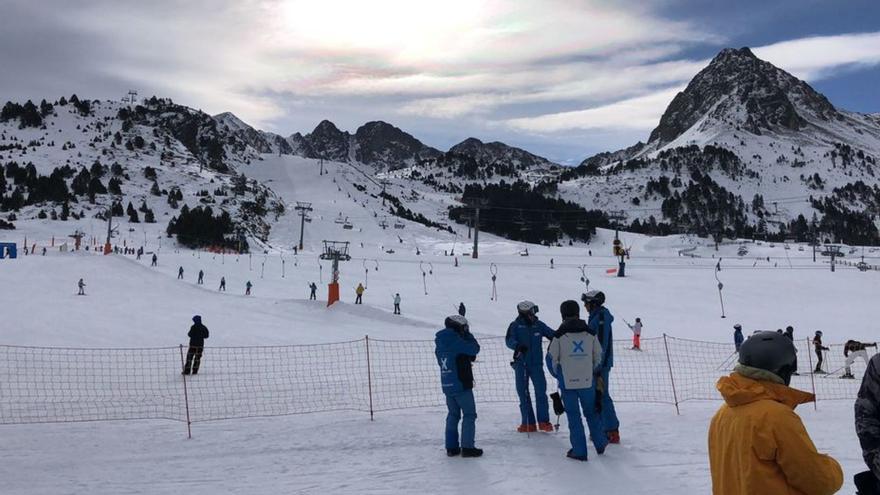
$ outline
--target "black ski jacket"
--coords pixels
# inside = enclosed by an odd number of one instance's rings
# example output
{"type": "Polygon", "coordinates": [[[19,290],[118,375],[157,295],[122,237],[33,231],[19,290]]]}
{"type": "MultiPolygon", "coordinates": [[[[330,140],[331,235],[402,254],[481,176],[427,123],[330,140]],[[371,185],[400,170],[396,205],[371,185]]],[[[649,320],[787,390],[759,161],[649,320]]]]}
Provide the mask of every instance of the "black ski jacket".
{"type": "Polygon", "coordinates": [[[189,346],[200,347],[204,347],[204,340],[209,337],[209,331],[206,326],[200,323],[197,323],[192,325],[188,333],[190,340],[189,346]]]}

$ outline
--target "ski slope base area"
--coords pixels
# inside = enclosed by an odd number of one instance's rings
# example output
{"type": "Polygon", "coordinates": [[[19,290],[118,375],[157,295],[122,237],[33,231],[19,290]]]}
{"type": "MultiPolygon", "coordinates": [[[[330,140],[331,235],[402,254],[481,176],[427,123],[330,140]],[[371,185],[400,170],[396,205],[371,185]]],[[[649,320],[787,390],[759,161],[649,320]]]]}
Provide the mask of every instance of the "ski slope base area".
{"type": "MultiPolygon", "coordinates": [[[[315,205],[329,211],[323,224],[317,213],[307,229],[306,248],[295,255],[288,249],[299,228],[277,229],[279,238],[249,255],[223,255],[182,249],[160,234],[164,224],[119,229],[131,247],[146,243],[145,257],[58,251],[0,260],[0,345],[78,348],[172,348],[185,343],[192,316],[199,313],[211,333],[197,381],[225,375],[212,360],[211,348],[302,345],[370,339],[429,342],[444,320],[463,301],[476,338],[490,340],[504,334],[520,300],[529,299],[540,305],[539,317],[553,328],[560,324],[558,306],[565,299],[578,299],[587,286],[606,292],[622,363],[617,380],[633,380],[623,369],[663,356],[657,345],[640,353],[626,349],[631,334],[624,321],[643,320],[643,339],[669,336],[732,346],[732,325],[740,322],[747,333],[793,326],[800,343],[798,388],[809,387],[806,339],[822,329],[827,344],[839,344],[851,338],[870,342],[877,339],[876,310],[880,273],[840,266],[831,274],[826,258],[813,262],[809,248],[749,244],[749,256],[737,256],[738,245],[723,245],[718,251],[695,238],[626,236],[632,249],[625,279],[605,273],[617,263],[610,255],[613,232],[600,231],[589,245],[557,247],[528,246],[530,256],[519,256],[523,246],[481,233],[480,259],[460,256],[468,240],[409,226],[401,238],[380,229],[344,232],[331,221],[338,214],[320,201],[344,201],[315,187],[304,191],[285,186],[285,175],[270,168],[264,171],[284,200],[312,191],[315,205]],[[330,264],[319,260],[320,239],[351,239],[353,260],[340,265],[341,302],[326,308],[330,264]],[[355,285],[366,283],[363,305],[353,305],[355,285]],[[400,292],[402,315],[392,315],[392,297],[400,292]],[[318,301],[308,301],[308,283],[318,284],[318,301]],[[721,311],[716,275],[723,281],[724,320],[721,311]],[[76,296],[78,279],[86,282],[86,296],[76,296]],[[226,278],[227,292],[217,292],[220,277],[226,278]],[[246,281],[253,282],[252,296],[243,295],[246,281]],[[205,285],[195,284],[198,270],[204,271],[205,285]],[[158,267],[150,267],[151,253],[157,253],[158,267]],[[496,274],[494,301],[492,271],[496,274]]],[[[483,459],[446,458],[443,446],[445,407],[429,406],[376,412],[339,411],[193,423],[191,440],[184,421],[142,420],[0,425],[0,477],[3,494],[98,494],[457,493],[635,493],[704,494],[711,492],[706,440],[709,420],[721,403],[719,397],[680,403],[680,415],[673,404],[618,401],[622,442],[582,464],[565,458],[569,443],[565,417],[557,433],[519,434],[516,395],[489,403],[478,379],[475,390],[477,405],[477,446],[486,450],[483,459]]],[[[835,457],[845,469],[843,493],[854,493],[851,476],[865,469],[853,424],[854,381],[841,398],[797,408],[819,450],[835,457]]],[[[68,234],[52,222],[20,221],[17,230],[0,234],[0,240],[44,244],[68,234]]],[[[344,387],[324,386],[308,390],[308,399],[350,394],[344,387]]],[[[438,394],[440,389],[419,391],[401,386],[397,398],[405,403],[411,395],[438,394]]],[[[715,375],[700,386],[699,397],[712,398],[715,375]]],[[[646,386],[666,382],[662,366],[646,386]]],[[[695,343],[693,361],[708,359],[695,343]]],[[[852,369],[859,379],[865,367],[859,360],[852,369]]],[[[387,359],[409,361],[426,356],[392,356],[387,359]]],[[[842,365],[842,356],[834,356],[829,371],[842,365]]],[[[79,226],[100,232],[101,224],[79,226]]],[[[347,205],[353,218],[361,207],[347,205]]],[[[823,383],[846,381],[830,375],[823,383]]],[[[94,369],[115,372],[95,362],[94,369]]]]}

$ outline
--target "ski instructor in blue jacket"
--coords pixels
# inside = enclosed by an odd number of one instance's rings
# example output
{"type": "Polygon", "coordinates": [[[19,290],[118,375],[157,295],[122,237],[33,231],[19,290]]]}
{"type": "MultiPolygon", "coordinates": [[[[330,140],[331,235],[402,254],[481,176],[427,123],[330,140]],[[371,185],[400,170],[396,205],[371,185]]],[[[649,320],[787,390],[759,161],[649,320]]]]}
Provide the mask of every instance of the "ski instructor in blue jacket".
{"type": "Polygon", "coordinates": [[[470,332],[467,319],[459,315],[446,317],[445,328],[436,334],[435,343],[435,354],[440,370],[441,385],[446,401],[448,411],[446,420],[445,445],[448,456],[480,457],[484,451],[475,447],[475,423],[477,416],[472,388],[474,384],[472,369],[472,364],[480,350],[479,344],[470,332]],[[459,442],[458,424],[461,420],[461,441],[459,442]]]}
{"type": "Polygon", "coordinates": [[[542,343],[543,338],[552,339],[555,332],[537,318],[538,306],[530,301],[522,301],[517,305],[518,317],[509,325],[506,335],[506,346],[515,352],[511,364],[515,374],[515,383],[518,396],[521,415],[521,423],[517,430],[519,432],[534,432],[538,430],[549,432],[554,430],[549,418],[549,408],[544,371],[544,355],[542,343]],[[535,410],[533,410],[529,392],[529,380],[531,380],[535,397],[535,410]]]}
{"type": "Polygon", "coordinates": [[[595,289],[582,295],[582,300],[589,313],[588,325],[592,333],[596,335],[601,346],[602,354],[600,369],[600,375],[601,379],[597,401],[601,406],[601,412],[602,420],[609,443],[616,444],[620,442],[619,429],[619,422],[610,393],[610,373],[613,366],[613,344],[612,325],[614,318],[610,312],[604,305],[606,299],[604,293],[595,289]]]}

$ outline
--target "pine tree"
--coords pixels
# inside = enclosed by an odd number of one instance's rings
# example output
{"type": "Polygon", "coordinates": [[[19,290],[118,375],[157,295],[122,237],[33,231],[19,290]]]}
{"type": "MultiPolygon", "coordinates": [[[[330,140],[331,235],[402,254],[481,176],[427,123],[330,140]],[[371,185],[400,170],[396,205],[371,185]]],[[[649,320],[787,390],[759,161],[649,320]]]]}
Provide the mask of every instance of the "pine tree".
{"type": "Polygon", "coordinates": [[[135,210],[131,202],[129,202],[126,212],[128,214],[130,223],[138,223],[140,222],[137,210],[135,210]]]}

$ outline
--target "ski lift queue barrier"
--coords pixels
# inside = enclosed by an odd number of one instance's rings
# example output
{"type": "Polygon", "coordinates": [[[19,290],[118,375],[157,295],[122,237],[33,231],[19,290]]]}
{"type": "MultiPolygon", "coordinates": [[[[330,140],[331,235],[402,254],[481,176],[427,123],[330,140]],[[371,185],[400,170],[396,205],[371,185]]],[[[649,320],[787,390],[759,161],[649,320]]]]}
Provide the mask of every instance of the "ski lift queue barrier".
{"type": "MultiPolygon", "coordinates": [[[[180,375],[185,347],[125,349],[100,349],[0,346],[0,424],[17,424],[115,420],[160,419],[193,422],[338,411],[380,412],[422,407],[438,407],[444,404],[432,340],[383,340],[366,337],[359,340],[326,344],[254,347],[205,347],[198,376],[180,375]]],[[[733,345],[665,337],[641,339],[642,351],[631,350],[628,340],[617,339],[609,388],[615,401],[677,405],[692,400],[719,400],[716,379],[732,370],[737,360],[733,345]]],[[[811,374],[817,360],[807,339],[796,341],[800,374],[792,378],[792,387],[815,392],[819,401],[855,399],[861,380],[840,379],[844,363],[842,345],[833,345],[826,354],[824,368],[830,375],[811,374]]],[[[478,402],[517,402],[510,362],[512,352],[505,345],[503,337],[478,337],[482,349],[474,364],[475,396],[478,402]]],[[[866,363],[859,359],[852,368],[857,377],[863,373],[866,363]]]]}

